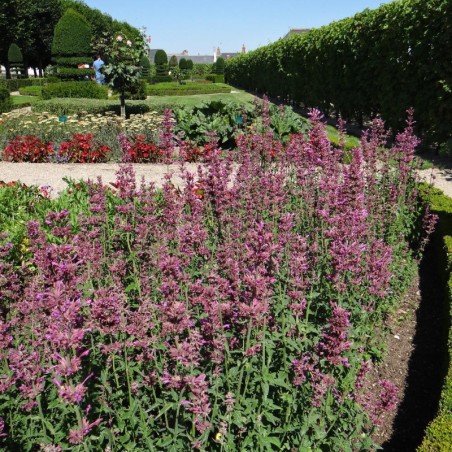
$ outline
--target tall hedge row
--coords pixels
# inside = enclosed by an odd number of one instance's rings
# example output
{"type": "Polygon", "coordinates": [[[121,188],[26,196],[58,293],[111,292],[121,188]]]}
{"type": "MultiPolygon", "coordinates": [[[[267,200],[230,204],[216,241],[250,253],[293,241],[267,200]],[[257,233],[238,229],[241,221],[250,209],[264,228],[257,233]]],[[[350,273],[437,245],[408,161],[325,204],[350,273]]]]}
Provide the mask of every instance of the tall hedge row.
{"type": "Polygon", "coordinates": [[[225,73],[228,83],[250,90],[290,99],[304,104],[308,107],[317,107],[328,113],[333,110],[346,118],[360,121],[380,113],[390,126],[398,129],[402,126],[407,108],[414,107],[419,133],[432,140],[443,142],[452,137],[452,20],[452,2],[448,0],[397,0],[373,10],[366,10],[354,16],[288,39],[284,39],[227,61],[225,73]]]}

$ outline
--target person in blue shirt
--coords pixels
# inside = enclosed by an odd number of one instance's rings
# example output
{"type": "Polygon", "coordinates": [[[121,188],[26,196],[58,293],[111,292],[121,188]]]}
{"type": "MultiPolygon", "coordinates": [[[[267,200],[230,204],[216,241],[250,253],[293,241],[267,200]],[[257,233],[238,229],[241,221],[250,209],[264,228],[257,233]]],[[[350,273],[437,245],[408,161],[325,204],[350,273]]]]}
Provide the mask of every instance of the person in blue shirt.
{"type": "Polygon", "coordinates": [[[95,72],[95,78],[97,83],[101,85],[103,85],[105,80],[105,76],[101,73],[101,69],[104,65],[105,64],[100,55],[96,55],[96,59],[93,63],[93,68],[95,72]]]}

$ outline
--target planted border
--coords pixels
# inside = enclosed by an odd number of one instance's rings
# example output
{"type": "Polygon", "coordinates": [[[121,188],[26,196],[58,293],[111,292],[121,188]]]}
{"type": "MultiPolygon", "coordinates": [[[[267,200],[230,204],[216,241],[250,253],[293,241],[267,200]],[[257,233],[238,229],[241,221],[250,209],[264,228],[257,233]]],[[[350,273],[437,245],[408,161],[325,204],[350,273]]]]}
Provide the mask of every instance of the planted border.
{"type": "Polygon", "coordinates": [[[452,198],[446,196],[439,189],[430,188],[426,197],[431,207],[431,212],[439,216],[437,231],[438,236],[436,253],[438,257],[438,270],[442,275],[445,287],[447,310],[448,317],[445,321],[449,328],[448,351],[448,357],[449,366],[441,396],[438,415],[427,428],[425,437],[419,449],[420,452],[444,451],[449,450],[452,443],[452,329],[451,325],[452,313],[452,198]]]}

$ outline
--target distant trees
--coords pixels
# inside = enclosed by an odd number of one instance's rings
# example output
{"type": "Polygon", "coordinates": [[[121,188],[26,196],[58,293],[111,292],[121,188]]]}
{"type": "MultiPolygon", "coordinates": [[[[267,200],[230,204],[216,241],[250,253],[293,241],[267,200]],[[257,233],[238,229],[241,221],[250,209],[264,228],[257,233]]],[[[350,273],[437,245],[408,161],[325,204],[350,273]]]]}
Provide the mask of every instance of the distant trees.
{"type": "Polygon", "coordinates": [[[35,75],[43,75],[43,70],[52,61],[52,43],[54,35],[54,29],[57,23],[68,9],[72,9],[84,16],[91,28],[93,40],[90,44],[89,54],[91,63],[95,53],[100,50],[96,47],[97,38],[103,34],[113,35],[121,32],[134,39],[141,35],[138,29],[125,22],[119,22],[98,10],[91,8],[79,0],[0,0],[0,63],[6,67],[6,75],[9,79],[11,75],[9,68],[8,51],[11,44],[16,43],[20,48],[23,55],[24,67],[35,67],[35,75]]]}

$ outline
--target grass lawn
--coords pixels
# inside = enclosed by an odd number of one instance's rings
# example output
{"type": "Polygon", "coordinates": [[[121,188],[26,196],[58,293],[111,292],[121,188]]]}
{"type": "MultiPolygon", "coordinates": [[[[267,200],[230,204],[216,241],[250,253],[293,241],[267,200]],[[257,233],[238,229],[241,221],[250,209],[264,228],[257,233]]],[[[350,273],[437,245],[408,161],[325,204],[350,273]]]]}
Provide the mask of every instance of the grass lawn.
{"type": "Polygon", "coordinates": [[[255,98],[254,96],[244,91],[232,89],[237,92],[230,93],[210,94],[171,96],[151,96],[147,98],[146,103],[157,106],[171,104],[177,107],[187,106],[192,107],[199,105],[205,102],[220,101],[227,103],[231,102],[245,104],[247,103],[252,104],[255,98]]]}
{"type": "Polygon", "coordinates": [[[38,100],[40,100],[35,96],[11,96],[12,102],[14,106],[18,106],[22,105],[27,104],[27,105],[35,102],[38,100]]]}

